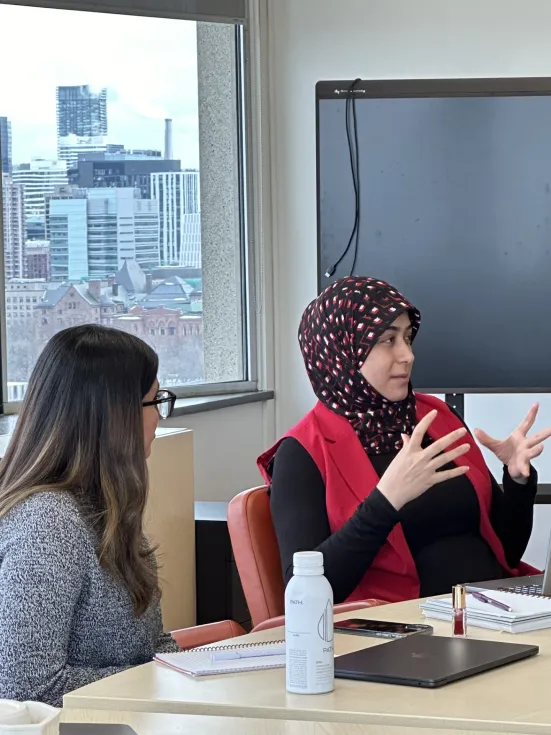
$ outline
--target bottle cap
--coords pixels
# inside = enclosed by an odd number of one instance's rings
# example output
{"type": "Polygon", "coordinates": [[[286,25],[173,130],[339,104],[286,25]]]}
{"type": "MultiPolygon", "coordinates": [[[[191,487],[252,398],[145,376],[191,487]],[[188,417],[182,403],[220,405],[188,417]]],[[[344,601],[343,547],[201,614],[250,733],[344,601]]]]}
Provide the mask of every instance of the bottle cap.
{"type": "Polygon", "coordinates": [[[295,569],[303,570],[311,570],[323,574],[324,562],[323,554],[321,552],[311,551],[304,551],[302,552],[295,552],[293,556],[293,565],[295,569]]]}
{"type": "Polygon", "coordinates": [[[452,594],[453,608],[455,609],[464,609],[466,606],[466,590],[464,585],[454,585],[452,594]]]}

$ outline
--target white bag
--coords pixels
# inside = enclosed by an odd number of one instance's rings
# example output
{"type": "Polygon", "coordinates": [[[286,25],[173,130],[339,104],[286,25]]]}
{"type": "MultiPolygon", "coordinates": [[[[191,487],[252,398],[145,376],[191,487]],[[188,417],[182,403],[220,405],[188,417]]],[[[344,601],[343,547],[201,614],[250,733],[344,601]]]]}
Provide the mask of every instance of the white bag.
{"type": "Polygon", "coordinates": [[[0,735],[58,735],[59,731],[60,710],[45,704],[34,702],[19,702],[8,700],[0,700],[0,735]]]}

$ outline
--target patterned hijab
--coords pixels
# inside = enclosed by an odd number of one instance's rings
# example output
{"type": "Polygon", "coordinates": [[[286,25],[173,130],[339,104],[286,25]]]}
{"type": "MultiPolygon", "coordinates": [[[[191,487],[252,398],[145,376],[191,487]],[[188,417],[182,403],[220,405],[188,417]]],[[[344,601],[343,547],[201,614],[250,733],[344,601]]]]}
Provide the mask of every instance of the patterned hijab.
{"type": "Polygon", "coordinates": [[[411,434],[416,423],[415,400],[411,385],[406,399],[396,402],[388,400],[375,390],[361,374],[360,369],[378,339],[402,312],[409,311],[412,327],[412,339],[417,334],[420,322],[420,312],[395,289],[385,282],[368,277],[342,278],[329,286],[305,309],[299,329],[299,341],[307,372],[315,393],[319,400],[336,413],[347,418],[368,454],[377,455],[399,450],[402,446],[401,434],[411,434]]]}

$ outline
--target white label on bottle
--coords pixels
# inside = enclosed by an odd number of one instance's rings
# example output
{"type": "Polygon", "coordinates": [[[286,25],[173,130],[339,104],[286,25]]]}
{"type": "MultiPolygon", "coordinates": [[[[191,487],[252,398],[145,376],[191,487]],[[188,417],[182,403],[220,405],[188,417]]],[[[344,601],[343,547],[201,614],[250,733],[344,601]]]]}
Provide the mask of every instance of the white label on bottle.
{"type": "Polygon", "coordinates": [[[294,688],[307,689],[307,650],[292,649],[288,652],[287,661],[288,668],[287,675],[289,685],[294,688]]]}

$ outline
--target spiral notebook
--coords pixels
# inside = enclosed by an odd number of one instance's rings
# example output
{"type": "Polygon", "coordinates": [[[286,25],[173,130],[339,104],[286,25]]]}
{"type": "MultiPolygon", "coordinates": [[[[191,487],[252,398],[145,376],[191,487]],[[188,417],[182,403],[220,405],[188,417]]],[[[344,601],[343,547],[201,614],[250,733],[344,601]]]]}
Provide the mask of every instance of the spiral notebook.
{"type": "MultiPolygon", "coordinates": [[[[551,598],[537,595],[528,595],[515,592],[499,590],[487,590],[480,588],[481,592],[511,607],[511,613],[475,599],[471,594],[467,594],[467,625],[503,631],[513,633],[520,633],[533,631],[551,627],[551,598]]],[[[451,621],[452,615],[452,603],[451,598],[430,598],[419,605],[426,618],[451,621]]]]}
{"type": "Polygon", "coordinates": [[[173,653],[157,654],[154,659],[158,663],[162,664],[182,673],[195,677],[281,668],[285,667],[285,641],[276,641],[269,643],[265,642],[212,647],[204,647],[173,653]],[[236,658],[222,658],[222,656],[232,656],[234,653],[236,658]]]}

